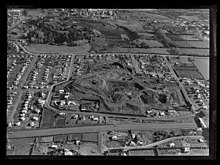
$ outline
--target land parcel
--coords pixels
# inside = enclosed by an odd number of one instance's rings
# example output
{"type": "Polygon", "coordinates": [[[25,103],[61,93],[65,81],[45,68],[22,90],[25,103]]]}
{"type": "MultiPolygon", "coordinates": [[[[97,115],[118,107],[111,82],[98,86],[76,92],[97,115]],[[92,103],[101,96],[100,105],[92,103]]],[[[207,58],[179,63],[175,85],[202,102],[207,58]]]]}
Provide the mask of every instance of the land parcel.
{"type": "Polygon", "coordinates": [[[83,133],[82,140],[82,141],[87,142],[93,142],[98,143],[98,133],[85,133],[84,135],[83,133]]]}

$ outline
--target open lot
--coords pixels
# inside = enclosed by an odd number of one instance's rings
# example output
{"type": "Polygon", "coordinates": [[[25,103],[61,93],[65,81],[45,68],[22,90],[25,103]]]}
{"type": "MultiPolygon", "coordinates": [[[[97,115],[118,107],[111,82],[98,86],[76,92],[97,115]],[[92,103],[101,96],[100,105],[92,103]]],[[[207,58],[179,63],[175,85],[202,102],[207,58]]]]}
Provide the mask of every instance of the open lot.
{"type": "Polygon", "coordinates": [[[87,142],[93,142],[98,143],[98,133],[84,133],[82,136],[82,141],[87,142]]]}
{"type": "Polygon", "coordinates": [[[55,115],[57,115],[53,112],[47,109],[44,109],[43,112],[42,116],[43,116],[42,120],[41,125],[42,128],[49,127],[53,127],[54,125],[55,119],[55,115]]]}
{"type": "Polygon", "coordinates": [[[11,139],[10,142],[15,148],[14,149],[11,153],[10,151],[10,155],[30,155],[31,153],[32,145],[35,139],[36,138],[23,138],[21,139],[11,139]]]}

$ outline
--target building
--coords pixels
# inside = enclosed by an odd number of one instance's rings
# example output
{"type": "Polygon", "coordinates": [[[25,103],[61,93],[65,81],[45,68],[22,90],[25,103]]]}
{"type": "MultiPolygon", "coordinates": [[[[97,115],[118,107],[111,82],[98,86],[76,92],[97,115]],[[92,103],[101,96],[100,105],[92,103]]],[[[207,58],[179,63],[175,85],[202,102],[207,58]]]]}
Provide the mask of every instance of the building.
{"type": "Polygon", "coordinates": [[[121,37],[122,41],[128,41],[129,39],[129,37],[125,34],[121,34],[121,37]]]}

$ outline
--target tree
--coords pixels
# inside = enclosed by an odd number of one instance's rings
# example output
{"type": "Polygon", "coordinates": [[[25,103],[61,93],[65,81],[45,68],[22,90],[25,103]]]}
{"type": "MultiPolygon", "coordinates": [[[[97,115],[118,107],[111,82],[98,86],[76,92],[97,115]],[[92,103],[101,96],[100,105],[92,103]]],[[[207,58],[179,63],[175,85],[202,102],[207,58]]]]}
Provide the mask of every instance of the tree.
{"type": "Polygon", "coordinates": [[[28,16],[28,13],[26,9],[24,9],[22,13],[25,17],[28,16]]]}
{"type": "Polygon", "coordinates": [[[209,142],[209,128],[205,128],[202,133],[202,135],[207,142],[208,144],[209,142]]]}
{"type": "Polygon", "coordinates": [[[151,48],[144,42],[141,43],[141,48],[151,48]]]}

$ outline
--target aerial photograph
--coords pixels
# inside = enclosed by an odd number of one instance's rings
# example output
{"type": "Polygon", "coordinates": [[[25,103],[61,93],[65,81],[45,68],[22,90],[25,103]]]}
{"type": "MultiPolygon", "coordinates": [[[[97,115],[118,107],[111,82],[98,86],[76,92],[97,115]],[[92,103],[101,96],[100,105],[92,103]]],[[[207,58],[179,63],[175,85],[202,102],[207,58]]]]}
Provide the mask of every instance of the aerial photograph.
{"type": "Polygon", "coordinates": [[[37,157],[74,157],[91,156],[108,157],[135,156],[160,158],[161,157],[174,158],[181,157],[210,157],[209,144],[209,124],[211,119],[209,114],[210,48],[210,12],[209,8],[195,9],[114,9],[90,8],[29,8],[7,7],[7,100],[6,157],[20,156],[37,157]]]}

